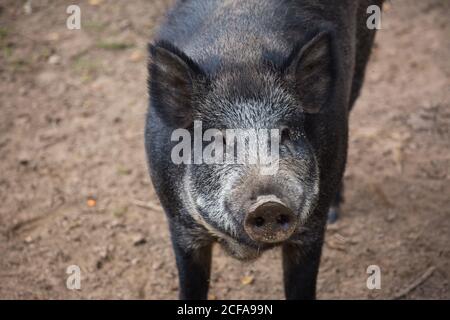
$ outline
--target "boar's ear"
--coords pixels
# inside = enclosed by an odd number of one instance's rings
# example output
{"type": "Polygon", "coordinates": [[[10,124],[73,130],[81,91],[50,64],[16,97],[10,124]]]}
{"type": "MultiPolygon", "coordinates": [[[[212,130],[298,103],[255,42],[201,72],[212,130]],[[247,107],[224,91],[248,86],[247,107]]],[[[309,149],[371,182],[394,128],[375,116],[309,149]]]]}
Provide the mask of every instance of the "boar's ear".
{"type": "Polygon", "coordinates": [[[302,107],[304,113],[318,113],[327,101],[330,94],[333,74],[332,69],[332,60],[330,38],[328,32],[322,32],[317,35],[305,45],[293,51],[291,56],[288,60],[288,66],[286,70],[287,79],[294,83],[294,88],[299,97],[302,107]]]}
{"type": "Polygon", "coordinates": [[[149,44],[149,49],[151,57],[149,65],[149,72],[150,76],[149,81],[150,98],[161,117],[165,121],[170,125],[176,127],[188,127],[192,122],[192,103],[195,87],[196,80],[199,79],[202,73],[199,67],[187,56],[181,51],[166,41],[161,41],[153,45],[149,44]]]}

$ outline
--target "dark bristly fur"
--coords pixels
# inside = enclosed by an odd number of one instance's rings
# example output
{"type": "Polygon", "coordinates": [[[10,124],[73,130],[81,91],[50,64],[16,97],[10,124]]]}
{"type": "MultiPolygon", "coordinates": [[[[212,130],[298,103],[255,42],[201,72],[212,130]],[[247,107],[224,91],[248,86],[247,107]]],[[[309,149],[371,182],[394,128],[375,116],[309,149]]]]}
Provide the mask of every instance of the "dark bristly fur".
{"type": "Polygon", "coordinates": [[[288,240],[282,243],[285,294],[287,299],[314,299],[317,276],[328,210],[335,219],[341,199],[342,178],[346,162],[349,113],[360,91],[375,32],[366,27],[367,7],[373,4],[381,6],[382,0],[246,0],[187,0],[178,1],[161,27],[153,45],[150,45],[149,81],[150,103],[147,119],[145,141],[152,181],[168,219],[180,279],[180,299],[203,299],[207,297],[210,272],[212,242],[218,242],[232,256],[244,260],[257,258],[261,252],[275,245],[254,242],[243,228],[243,220],[252,201],[259,195],[275,195],[290,207],[298,219],[298,228],[288,240]],[[170,141],[173,129],[186,128],[192,133],[194,120],[202,121],[203,129],[279,128],[286,131],[280,150],[280,169],[274,176],[261,176],[248,166],[216,165],[175,165],[171,159],[171,151],[176,142],[170,141]]]}

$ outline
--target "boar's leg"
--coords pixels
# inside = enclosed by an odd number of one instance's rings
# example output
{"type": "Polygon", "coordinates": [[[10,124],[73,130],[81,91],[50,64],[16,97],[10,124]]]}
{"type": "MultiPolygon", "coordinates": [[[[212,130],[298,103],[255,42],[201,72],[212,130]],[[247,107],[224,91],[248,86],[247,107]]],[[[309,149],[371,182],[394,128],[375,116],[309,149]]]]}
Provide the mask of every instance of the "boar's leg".
{"type": "Polygon", "coordinates": [[[321,253],[322,242],[316,243],[312,246],[307,248],[291,243],[284,244],[282,249],[283,257],[284,286],[286,299],[289,300],[311,300],[315,299],[316,291],[316,283],[321,253]]]}
{"type": "Polygon", "coordinates": [[[328,223],[331,224],[337,221],[341,214],[341,205],[343,201],[343,193],[344,189],[343,182],[342,182],[334,198],[328,211],[328,223]]]}
{"type": "Polygon", "coordinates": [[[172,232],[172,242],[174,250],[179,277],[179,298],[183,300],[206,300],[208,292],[210,275],[211,262],[212,244],[210,243],[202,243],[198,245],[192,242],[192,238],[188,240],[179,234],[172,232]]]}

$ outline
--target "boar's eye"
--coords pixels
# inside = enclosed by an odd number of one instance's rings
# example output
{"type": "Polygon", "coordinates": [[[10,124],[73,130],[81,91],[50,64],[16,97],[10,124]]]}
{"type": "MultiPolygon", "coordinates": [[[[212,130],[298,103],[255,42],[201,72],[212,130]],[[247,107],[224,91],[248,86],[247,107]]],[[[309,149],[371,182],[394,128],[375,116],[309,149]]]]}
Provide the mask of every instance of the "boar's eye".
{"type": "Polygon", "coordinates": [[[291,138],[291,134],[289,129],[285,127],[281,129],[280,140],[280,142],[281,144],[285,144],[289,142],[291,138]]]}

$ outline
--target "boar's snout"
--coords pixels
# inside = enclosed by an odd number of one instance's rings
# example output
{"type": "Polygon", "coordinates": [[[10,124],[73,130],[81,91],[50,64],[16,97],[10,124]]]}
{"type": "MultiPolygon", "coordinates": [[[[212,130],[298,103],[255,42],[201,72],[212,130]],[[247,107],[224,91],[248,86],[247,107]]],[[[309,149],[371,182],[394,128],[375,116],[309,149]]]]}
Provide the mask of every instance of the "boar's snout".
{"type": "Polygon", "coordinates": [[[287,240],[295,231],[297,224],[295,213],[276,197],[264,197],[264,199],[258,199],[250,208],[244,220],[244,229],[250,238],[255,241],[265,243],[277,243],[287,240]]]}

